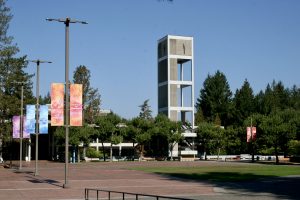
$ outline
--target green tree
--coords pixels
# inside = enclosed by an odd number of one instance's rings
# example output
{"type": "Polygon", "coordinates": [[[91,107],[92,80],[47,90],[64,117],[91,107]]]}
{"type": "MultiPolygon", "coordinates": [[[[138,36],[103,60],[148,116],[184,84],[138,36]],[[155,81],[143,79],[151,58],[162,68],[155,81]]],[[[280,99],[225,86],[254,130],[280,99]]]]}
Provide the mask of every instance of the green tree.
{"type": "Polygon", "coordinates": [[[237,127],[229,126],[231,127],[227,127],[224,131],[224,147],[227,154],[236,155],[243,153],[244,146],[243,145],[243,140],[245,140],[245,131],[243,127],[237,127]]]}
{"type": "Polygon", "coordinates": [[[148,99],[144,101],[142,105],[138,106],[142,109],[141,110],[139,114],[139,117],[145,119],[150,120],[148,119],[152,119],[152,114],[151,116],[152,111],[149,104],[149,99],[148,99]]]}
{"type": "Polygon", "coordinates": [[[289,141],[295,138],[297,120],[294,119],[299,119],[298,114],[291,110],[285,110],[278,112],[274,112],[269,115],[264,117],[260,126],[263,132],[265,139],[266,142],[269,146],[274,148],[274,152],[276,157],[276,164],[280,163],[279,162],[278,156],[280,151],[287,151],[287,149],[289,141]]]}
{"type": "Polygon", "coordinates": [[[75,83],[82,84],[83,86],[83,99],[84,117],[84,121],[89,124],[93,124],[95,121],[95,116],[99,113],[101,101],[100,96],[98,89],[93,89],[95,88],[91,87],[90,81],[91,75],[89,70],[86,66],[82,65],[79,65],[75,70],[73,76],[73,82],[75,83]]]}
{"type": "MultiPolygon", "coordinates": [[[[122,136],[120,133],[119,128],[117,125],[122,121],[120,117],[114,113],[110,113],[105,116],[98,116],[95,121],[95,125],[96,124],[94,133],[93,138],[96,139],[97,137],[102,144],[103,153],[104,157],[104,161],[106,161],[104,142],[109,142],[112,144],[117,144],[121,142],[122,142],[122,136]]],[[[111,144],[110,151],[111,153],[112,151],[112,146],[111,144]]],[[[112,158],[111,156],[111,160],[112,162],[112,158]]]]}
{"type": "MultiPolygon", "coordinates": [[[[5,148],[9,143],[11,136],[11,120],[13,115],[19,115],[20,113],[21,86],[14,83],[17,82],[25,82],[24,89],[24,105],[35,102],[31,91],[32,87],[32,83],[31,80],[32,76],[23,70],[27,67],[26,56],[18,57],[16,56],[19,51],[18,47],[12,43],[13,37],[7,35],[10,20],[12,19],[12,14],[11,16],[10,10],[6,5],[6,1],[0,0],[0,157],[5,148]]],[[[2,156],[7,158],[7,154],[2,156]]]]}
{"type": "Polygon", "coordinates": [[[39,101],[41,105],[50,104],[51,102],[51,97],[49,91],[44,97],[40,97],[40,100],[39,101]]]}
{"type": "Polygon", "coordinates": [[[243,85],[240,90],[236,90],[236,92],[234,96],[233,102],[235,109],[235,118],[234,122],[238,125],[242,125],[245,119],[255,112],[255,107],[254,96],[253,91],[248,81],[246,80],[245,80],[243,85]]]}
{"type": "Polygon", "coordinates": [[[262,94],[261,104],[262,106],[260,112],[259,110],[260,113],[268,115],[269,114],[272,112],[286,109],[287,107],[288,109],[289,95],[288,89],[286,89],[281,81],[278,82],[274,81],[273,81],[271,85],[269,83],[267,86],[263,95],[262,94]]]}
{"type": "Polygon", "coordinates": [[[207,159],[206,156],[208,154],[218,154],[219,156],[220,151],[224,146],[224,141],[225,143],[224,136],[224,129],[223,129],[219,126],[216,125],[212,123],[211,123],[204,122],[199,124],[196,130],[198,143],[202,146],[205,158],[205,160],[207,159]]]}
{"type": "Polygon", "coordinates": [[[127,122],[126,134],[125,139],[129,141],[132,141],[133,145],[132,158],[132,160],[134,160],[136,149],[136,145],[138,142],[138,138],[136,137],[140,134],[141,130],[138,125],[139,125],[139,122],[141,119],[137,117],[138,118],[134,118],[128,121],[127,122]]]}
{"type": "Polygon", "coordinates": [[[140,160],[144,157],[145,149],[145,144],[147,144],[151,139],[151,132],[153,129],[153,123],[151,120],[147,120],[143,118],[137,117],[135,118],[132,119],[132,120],[128,122],[128,129],[130,129],[126,132],[129,133],[131,135],[132,139],[133,142],[138,144],[137,146],[139,154],[139,160],[140,160]]]}
{"type": "Polygon", "coordinates": [[[195,125],[197,125],[202,122],[206,122],[205,121],[202,110],[200,109],[202,108],[198,108],[196,113],[195,114],[195,125]]]}
{"type": "Polygon", "coordinates": [[[160,140],[166,140],[167,145],[168,149],[163,147],[163,143],[164,142],[160,141],[160,145],[156,145],[162,150],[162,154],[168,156],[168,152],[170,152],[170,156],[172,161],[173,159],[173,149],[176,144],[177,144],[184,139],[183,138],[181,130],[181,122],[179,122],[171,121],[167,116],[163,114],[158,114],[160,115],[157,115],[154,121],[154,125],[153,134],[154,135],[160,140]],[[165,152],[164,148],[165,149],[167,150],[165,152]]]}
{"type": "Polygon", "coordinates": [[[218,71],[212,76],[208,75],[203,84],[203,88],[200,91],[200,95],[197,99],[196,106],[197,111],[201,109],[203,113],[204,118],[210,122],[214,122],[217,116],[219,116],[221,120],[221,124],[224,126],[228,124],[230,116],[229,117],[231,106],[231,99],[232,93],[231,93],[229,85],[225,76],[222,72],[218,71]]]}
{"type": "Polygon", "coordinates": [[[288,91],[289,95],[289,105],[290,107],[295,109],[296,110],[300,110],[300,88],[295,85],[288,91]]]}

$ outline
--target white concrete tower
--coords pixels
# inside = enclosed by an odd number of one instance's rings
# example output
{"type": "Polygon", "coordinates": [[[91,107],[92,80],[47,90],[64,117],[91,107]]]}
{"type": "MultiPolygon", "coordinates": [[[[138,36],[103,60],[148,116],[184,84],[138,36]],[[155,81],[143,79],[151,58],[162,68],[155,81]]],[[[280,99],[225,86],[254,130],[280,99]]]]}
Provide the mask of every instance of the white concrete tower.
{"type": "Polygon", "coordinates": [[[194,70],[193,47],[193,38],[191,37],[167,35],[158,41],[158,113],[162,113],[168,116],[173,121],[181,121],[183,124],[183,133],[184,141],[179,144],[174,144],[173,149],[169,151],[169,156],[179,157],[182,160],[194,160],[197,153],[194,149],[194,139],[197,134],[193,132],[194,128],[194,70]]]}
{"type": "Polygon", "coordinates": [[[194,70],[193,47],[193,38],[191,37],[167,35],[158,41],[158,113],[163,113],[167,115],[171,120],[176,121],[189,122],[193,128],[194,126],[194,70]]]}

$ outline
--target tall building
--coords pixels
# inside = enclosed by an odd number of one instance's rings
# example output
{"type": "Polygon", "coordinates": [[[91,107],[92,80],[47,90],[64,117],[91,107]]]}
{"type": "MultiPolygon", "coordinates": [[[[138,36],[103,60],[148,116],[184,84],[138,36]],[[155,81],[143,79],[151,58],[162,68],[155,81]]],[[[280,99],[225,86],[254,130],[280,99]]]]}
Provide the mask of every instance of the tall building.
{"type": "Polygon", "coordinates": [[[193,47],[193,39],[194,38],[190,37],[167,35],[158,41],[158,112],[166,114],[171,120],[176,121],[189,122],[192,127],[194,126],[194,70],[193,47]]]}
{"type": "Polygon", "coordinates": [[[162,113],[168,116],[173,121],[181,121],[183,124],[183,131],[184,141],[180,144],[175,144],[173,149],[168,154],[179,158],[181,159],[195,159],[195,155],[197,155],[197,151],[194,150],[194,139],[197,134],[193,132],[194,128],[194,75],[193,42],[193,38],[191,37],[168,35],[158,40],[158,113],[162,113]]]}

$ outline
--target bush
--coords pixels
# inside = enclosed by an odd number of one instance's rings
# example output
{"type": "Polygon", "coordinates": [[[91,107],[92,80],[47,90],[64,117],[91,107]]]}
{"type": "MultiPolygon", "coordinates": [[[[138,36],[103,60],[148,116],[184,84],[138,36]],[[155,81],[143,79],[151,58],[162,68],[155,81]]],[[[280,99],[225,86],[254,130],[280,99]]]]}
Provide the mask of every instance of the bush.
{"type": "Polygon", "coordinates": [[[93,148],[87,148],[86,152],[86,156],[90,158],[99,158],[101,156],[99,151],[97,151],[93,148]]]}
{"type": "Polygon", "coordinates": [[[288,145],[289,147],[289,155],[298,156],[300,156],[300,141],[296,140],[291,140],[288,145]]]}

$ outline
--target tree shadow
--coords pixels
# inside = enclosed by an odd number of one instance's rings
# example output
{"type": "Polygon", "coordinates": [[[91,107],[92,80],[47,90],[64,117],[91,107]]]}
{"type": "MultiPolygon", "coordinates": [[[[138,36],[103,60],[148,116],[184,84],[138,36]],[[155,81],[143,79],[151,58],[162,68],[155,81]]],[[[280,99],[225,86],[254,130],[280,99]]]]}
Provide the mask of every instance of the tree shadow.
{"type": "Polygon", "coordinates": [[[57,183],[61,183],[57,181],[52,179],[45,179],[41,177],[34,176],[34,172],[27,170],[15,170],[14,173],[19,174],[26,174],[25,178],[29,178],[28,179],[27,181],[33,183],[44,183],[52,185],[58,187],[64,187],[62,186],[57,183]]]}
{"type": "Polygon", "coordinates": [[[29,179],[26,181],[33,183],[38,183],[36,184],[40,183],[44,183],[58,187],[62,188],[62,186],[58,184],[61,182],[55,181],[57,180],[47,179],[39,178],[31,176],[27,176],[25,177],[29,179]]]}
{"type": "Polygon", "coordinates": [[[191,173],[193,174],[177,173],[164,173],[160,172],[155,174],[162,175],[170,179],[182,180],[182,181],[186,182],[186,181],[207,183],[212,185],[216,187],[226,189],[220,191],[226,194],[235,194],[258,195],[262,196],[267,195],[266,193],[275,195],[279,198],[290,199],[299,199],[300,176],[293,176],[281,177],[269,175],[258,175],[250,173],[223,172],[209,172],[201,174],[191,173]]]}

